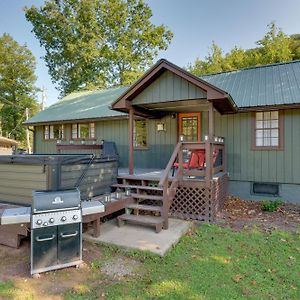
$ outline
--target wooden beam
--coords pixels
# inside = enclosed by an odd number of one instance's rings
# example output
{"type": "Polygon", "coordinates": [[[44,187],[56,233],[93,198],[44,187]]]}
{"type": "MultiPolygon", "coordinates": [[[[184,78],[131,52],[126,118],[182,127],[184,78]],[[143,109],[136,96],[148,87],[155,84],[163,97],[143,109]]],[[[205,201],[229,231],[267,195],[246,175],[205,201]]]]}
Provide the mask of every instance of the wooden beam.
{"type": "Polygon", "coordinates": [[[211,102],[209,102],[209,138],[210,142],[213,142],[214,132],[214,114],[213,103],[211,102]]]}
{"type": "Polygon", "coordinates": [[[129,111],[129,130],[128,128],[129,136],[129,174],[132,175],[133,175],[134,171],[134,112],[132,108],[129,111]]]}

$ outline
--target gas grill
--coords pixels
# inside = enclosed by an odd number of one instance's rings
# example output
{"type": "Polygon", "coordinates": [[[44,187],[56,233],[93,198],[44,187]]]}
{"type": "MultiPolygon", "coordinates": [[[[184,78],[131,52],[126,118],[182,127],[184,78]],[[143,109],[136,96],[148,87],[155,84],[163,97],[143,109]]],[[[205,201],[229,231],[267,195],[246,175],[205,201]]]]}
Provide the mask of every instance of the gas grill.
{"type": "Polygon", "coordinates": [[[80,193],[78,189],[70,190],[46,191],[35,191],[33,194],[33,200],[31,222],[31,274],[34,274],[71,266],[78,265],[82,262],[82,215],[80,203],[80,193]]]}

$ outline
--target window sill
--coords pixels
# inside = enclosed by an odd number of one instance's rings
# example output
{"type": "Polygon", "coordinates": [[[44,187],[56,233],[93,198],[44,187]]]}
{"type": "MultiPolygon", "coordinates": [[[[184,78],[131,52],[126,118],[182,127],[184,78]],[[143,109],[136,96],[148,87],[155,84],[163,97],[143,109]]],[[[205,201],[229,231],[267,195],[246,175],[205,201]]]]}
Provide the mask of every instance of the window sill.
{"type": "Polygon", "coordinates": [[[278,147],[266,146],[255,146],[250,150],[255,151],[282,151],[284,150],[283,147],[279,146],[278,147]]]}
{"type": "Polygon", "coordinates": [[[97,141],[97,138],[72,138],[69,140],[78,141],[97,141]]]}
{"type": "Polygon", "coordinates": [[[140,151],[145,151],[149,150],[149,147],[134,147],[134,152],[135,150],[140,151]]]}

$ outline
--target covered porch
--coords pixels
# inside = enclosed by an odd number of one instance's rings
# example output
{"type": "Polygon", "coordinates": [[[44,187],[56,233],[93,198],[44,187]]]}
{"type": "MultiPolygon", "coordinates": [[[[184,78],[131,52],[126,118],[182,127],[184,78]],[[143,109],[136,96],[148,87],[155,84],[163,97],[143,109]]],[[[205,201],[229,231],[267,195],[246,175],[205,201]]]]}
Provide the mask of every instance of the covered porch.
{"type": "MultiPolygon", "coordinates": [[[[213,221],[217,211],[222,205],[227,195],[228,177],[226,170],[226,150],[224,138],[215,135],[214,124],[215,113],[224,113],[235,112],[236,107],[230,95],[219,89],[181,69],[167,61],[161,60],[117,100],[113,103],[112,108],[120,111],[127,112],[129,116],[128,125],[128,142],[129,156],[128,169],[121,169],[119,173],[119,182],[118,187],[132,190],[137,205],[131,205],[132,210],[119,218],[120,222],[131,221],[138,223],[138,217],[139,211],[159,211],[152,205],[160,196],[162,202],[160,210],[160,215],[163,229],[168,229],[168,215],[186,219],[194,219],[204,221],[213,221]],[[168,159],[168,163],[160,169],[154,169],[142,170],[135,166],[135,158],[137,154],[136,143],[137,135],[135,125],[136,119],[153,119],[162,120],[166,115],[170,115],[177,120],[176,129],[172,128],[168,133],[175,141],[173,151],[168,159]],[[206,133],[202,131],[201,123],[203,114],[207,115],[206,133]]],[[[162,122],[157,125],[157,130],[165,130],[162,122]]]]}

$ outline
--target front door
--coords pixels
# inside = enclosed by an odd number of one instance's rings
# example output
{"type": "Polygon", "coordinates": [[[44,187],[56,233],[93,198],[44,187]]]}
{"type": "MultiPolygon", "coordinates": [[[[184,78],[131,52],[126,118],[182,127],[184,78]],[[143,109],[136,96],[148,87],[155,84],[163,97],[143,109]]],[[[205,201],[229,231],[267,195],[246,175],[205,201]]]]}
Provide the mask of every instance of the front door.
{"type": "Polygon", "coordinates": [[[179,114],[178,123],[178,132],[179,136],[178,139],[180,142],[181,138],[182,138],[184,142],[200,142],[201,137],[200,128],[201,117],[200,113],[181,113],[179,114]]]}

